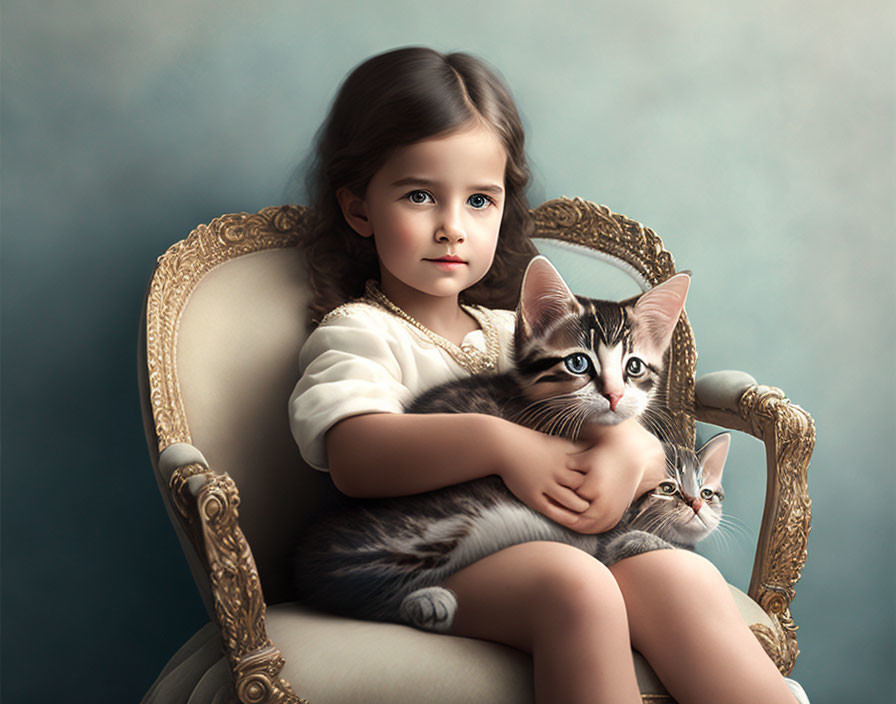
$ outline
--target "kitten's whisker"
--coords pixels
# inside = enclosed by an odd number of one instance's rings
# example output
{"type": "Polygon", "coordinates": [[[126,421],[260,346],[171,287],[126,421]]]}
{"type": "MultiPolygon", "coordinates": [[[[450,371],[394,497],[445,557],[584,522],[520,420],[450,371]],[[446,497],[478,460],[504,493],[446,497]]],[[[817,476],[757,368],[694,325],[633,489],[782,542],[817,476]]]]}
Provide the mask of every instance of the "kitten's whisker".
{"type": "Polygon", "coordinates": [[[658,532],[663,529],[671,523],[675,521],[675,515],[666,515],[662,513],[657,513],[656,515],[648,517],[644,530],[651,532],[658,532]]]}
{"type": "Polygon", "coordinates": [[[754,533],[748,528],[726,520],[724,516],[723,516],[719,523],[719,528],[729,532],[733,536],[737,537],[738,536],[748,540],[753,540],[755,537],[754,533]]]}
{"type": "Polygon", "coordinates": [[[585,419],[584,410],[580,404],[570,410],[568,417],[568,421],[567,425],[568,433],[567,437],[573,438],[573,439],[577,437],[585,419]]]}
{"type": "Polygon", "coordinates": [[[569,395],[547,399],[535,400],[515,415],[514,421],[523,425],[547,432],[544,428],[545,419],[551,418],[552,423],[548,423],[549,428],[555,419],[550,417],[568,406],[569,395]]]}
{"type": "Polygon", "coordinates": [[[573,439],[578,439],[579,436],[586,421],[587,421],[588,415],[587,409],[583,408],[580,408],[578,414],[577,422],[576,422],[573,434],[573,439]]]}
{"type": "Polygon", "coordinates": [[[707,539],[707,542],[711,541],[726,552],[731,552],[736,545],[737,550],[744,552],[746,551],[746,546],[740,541],[736,540],[731,536],[718,529],[711,533],[707,539]]]}
{"type": "Polygon", "coordinates": [[[752,532],[752,529],[746,522],[739,518],[730,514],[723,514],[722,519],[725,523],[743,530],[748,532],[752,532]]]}

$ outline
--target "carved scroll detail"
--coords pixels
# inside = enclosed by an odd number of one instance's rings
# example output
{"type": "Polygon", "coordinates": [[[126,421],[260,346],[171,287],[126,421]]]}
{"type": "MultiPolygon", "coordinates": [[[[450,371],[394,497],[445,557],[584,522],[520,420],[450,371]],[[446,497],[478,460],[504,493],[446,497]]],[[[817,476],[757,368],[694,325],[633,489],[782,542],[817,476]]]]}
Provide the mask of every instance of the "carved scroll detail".
{"type": "MultiPolygon", "coordinates": [[[[285,661],[267,637],[265,626],[265,607],[257,570],[249,547],[238,524],[238,492],[232,480],[196,463],[175,470],[169,481],[170,494],[209,573],[216,617],[231,665],[237,695],[243,703],[256,702],[294,704],[302,702],[279,675],[285,661]],[[195,498],[188,489],[189,478],[203,475],[206,483],[195,498]]],[[[240,213],[225,215],[194,229],[187,238],[173,245],[159,259],[147,296],[146,339],[149,392],[159,451],[176,442],[191,442],[177,376],[176,353],[180,317],[196,285],[209,271],[233,258],[265,249],[295,246],[311,215],[306,207],[283,206],[266,208],[255,214],[240,213]]]]}
{"type": "Polygon", "coordinates": [[[175,442],[191,442],[178,383],[176,365],[176,339],[181,314],[196,284],[212,269],[232,258],[264,249],[295,246],[309,216],[308,208],[299,206],[268,207],[255,214],[240,213],[224,215],[194,229],[187,238],[173,245],[159,258],[147,298],[146,337],[150,400],[160,450],[175,442]]]}
{"type": "MultiPolygon", "coordinates": [[[[654,231],[631,219],[613,212],[609,208],[578,198],[560,198],[545,202],[533,211],[535,223],[534,237],[561,240],[601,251],[625,262],[638,272],[653,286],[675,275],[676,269],[672,256],[664,247],[662,240],[654,231]]],[[[675,432],[679,435],[675,441],[690,447],[695,444],[696,426],[694,419],[696,351],[692,330],[684,312],[674,332],[669,354],[667,389],[667,405],[672,415],[675,432]]]]}
{"type": "Polygon", "coordinates": [[[266,610],[257,570],[248,544],[238,524],[239,495],[235,484],[229,476],[218,474],[200,464],[191,464],[177,469],[171,476],[169,487],[177,509],[201,540],[199,547],[207,563],[211,581],[216,615],[233,675],[237,696],[242,704],[309,704],[294,693],[289,683],[279,677],[284,664],[281,654],[266,635],[265,620],[266,610]],[[206,480],[195,498],[189,489],[189,479],[202,476],[206,480]]]}
{"type": "Polygon", "coordinates": [[[807,412],[787,399],[781,389],[759,385],[748,388],[739,400],[740,417],[749,424],[752,434],[766,443],[768,462],[768,488],[749,594],[775,621],[778,632],[762,627],[753,627],[754,633],[784,674],[791,672],[799,652],[795,626],[790,611],[790,604],[795,595],[795,586],[807,558],[807,542],[811,520],[811,501],[808,494],[807,471],[816,436],[814,422],[807,412]]]}

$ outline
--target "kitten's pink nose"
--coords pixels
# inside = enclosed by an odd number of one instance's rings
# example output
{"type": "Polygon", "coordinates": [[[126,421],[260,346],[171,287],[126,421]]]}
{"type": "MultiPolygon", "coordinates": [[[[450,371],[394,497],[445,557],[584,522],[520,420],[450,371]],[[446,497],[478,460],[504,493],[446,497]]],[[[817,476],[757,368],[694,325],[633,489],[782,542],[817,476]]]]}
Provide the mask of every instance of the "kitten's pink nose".
{"type": "Polygon", "coordinates": [[[702,499],[697,498],[692,500],[690,504],[695,513],[698,513],[702,507],[703,503],[702,499]]]}
{"type": "Polygon", "coordinates": [[[603,395],[609,400],[611,410],[614,412],[619,401],[623,395],[622,393],[614,393],[610,392],[603,395]]]}

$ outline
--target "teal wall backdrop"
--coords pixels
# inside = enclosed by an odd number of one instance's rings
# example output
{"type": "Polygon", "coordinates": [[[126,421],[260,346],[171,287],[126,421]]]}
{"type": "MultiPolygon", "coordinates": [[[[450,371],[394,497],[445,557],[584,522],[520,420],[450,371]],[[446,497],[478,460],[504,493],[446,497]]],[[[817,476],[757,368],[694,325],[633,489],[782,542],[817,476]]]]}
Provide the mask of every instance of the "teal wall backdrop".
{"type": "MultiPolygon", "coordinates": [[[[140,300],[156,257],[197,225],[218,215],[304,199],[294,175],[339,81],[359,60],[388,48],[415,43],[471,51],[496,64],[510,84],[524,113],[535,177],[531,200],[574,194],[606,204],[654,228],[695,278],[688,306],[701,354],[699,372],[735,367],[784,390],[817,419],[818,443],[809,473],[814,515],[808,560],[793,608],[802,651],[795,673],[816,704],[890,700],[894,687],[894,353],[894,27],[894,5],[883,0],[636,1],[345,2],[197,0],[41,2],[4,0],[2,10],[2,692],[4,702],[137,702],[167,659],[206,618],[158,496],[144,446],[136,389],[135,352],[140,300]]],[[[738,438],[728,474],[729,507],[745,529],[709,550],[730,580],[745,588],[764,487],[763,448],[749,438],[738,438]]]]}

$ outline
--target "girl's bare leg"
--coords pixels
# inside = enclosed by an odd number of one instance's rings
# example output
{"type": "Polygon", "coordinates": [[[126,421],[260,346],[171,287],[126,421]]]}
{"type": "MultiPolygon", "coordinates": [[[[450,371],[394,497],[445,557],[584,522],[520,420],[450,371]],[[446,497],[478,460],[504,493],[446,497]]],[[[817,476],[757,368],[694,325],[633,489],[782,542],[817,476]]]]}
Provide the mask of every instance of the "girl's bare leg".
{"type": "Polygon", "coordinates": [[[625,600],[633,647],[642,653],[675,699],[683,704],[724,703],[729,704],[793,704],[795,700],[781,675],[741,617],[725,580],[712,564],[696,554],[681,550],[660,550],[621,560],[609,569],[616,579],[625,600]]]}
{"type": "Polygon", "coordinates": [[[447,579],[442,585],[456,592],[459,605],[451,633],[500,642],[533,654],[536,702],[540,704],[640,704],[623,599],[615,580],[607,568],[584,552],[561,543],[531,542],[511,547],[484,558],[447,579]]]}

